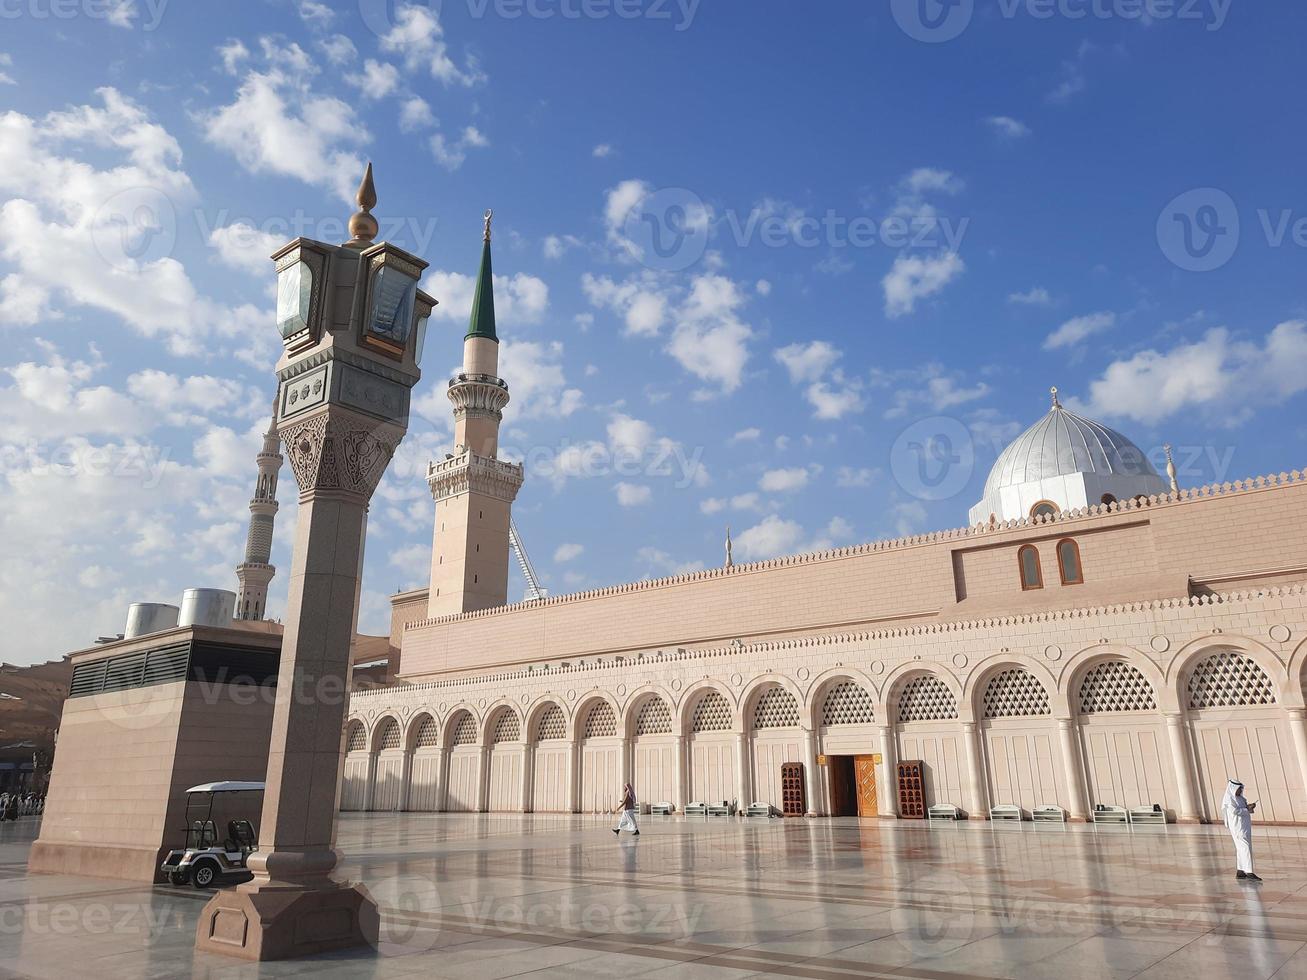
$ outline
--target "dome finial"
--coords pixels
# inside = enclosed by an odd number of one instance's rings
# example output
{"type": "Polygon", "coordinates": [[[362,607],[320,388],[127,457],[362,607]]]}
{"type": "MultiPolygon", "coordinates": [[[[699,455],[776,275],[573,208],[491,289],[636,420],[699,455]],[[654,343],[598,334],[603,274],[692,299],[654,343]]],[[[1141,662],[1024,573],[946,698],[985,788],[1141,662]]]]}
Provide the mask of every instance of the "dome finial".
{"type": "Polygon", "coordinates": [[[1172,493],[1178,495],[1180,491],[1178,484],[1178,475],[1176,466],[1173,459],[1171,445],[1167,444],[1164,447],[1165,457],[1167,461],[1166,471],[1169,479],[1170,487],[1172,493]]]}
{"type": "Polygon", "coordinates": [[[350,218],[348,228],[352,236],[347,245],[356,248],[365,248],[372,243],[379,231],[378,222],[370,212],[377,202],[377,197],[373,177],[373,167],[369,161],[356,195],[356,201],[360,210],[350,218]]]}
{"type": "Polygon", "coordinates": [[[1062,405],[1058,397],[1058,388],[1054,386],[1049,390],[1052,398],[1052,409],[1061,409],[1062,405]]]}

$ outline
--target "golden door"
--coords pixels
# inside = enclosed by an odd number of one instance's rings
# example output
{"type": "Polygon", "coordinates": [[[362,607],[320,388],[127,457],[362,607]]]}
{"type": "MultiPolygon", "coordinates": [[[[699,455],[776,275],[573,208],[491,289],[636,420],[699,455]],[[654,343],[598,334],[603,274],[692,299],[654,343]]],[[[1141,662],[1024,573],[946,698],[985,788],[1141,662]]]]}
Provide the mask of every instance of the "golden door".
{"type": "Polygon", "coordinates": [[[878,815],[878,807],[876,777],[877,756],[857,756],[854,761],[858,816],[863,817],[873,817],[878,815]]]}

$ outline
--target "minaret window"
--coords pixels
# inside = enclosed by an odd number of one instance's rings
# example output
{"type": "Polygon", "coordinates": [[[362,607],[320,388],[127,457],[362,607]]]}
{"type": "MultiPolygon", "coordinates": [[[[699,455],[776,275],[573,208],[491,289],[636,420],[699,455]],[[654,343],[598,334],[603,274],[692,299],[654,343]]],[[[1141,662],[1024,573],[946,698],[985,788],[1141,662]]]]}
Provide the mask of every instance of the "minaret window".
{"type": "Polygon", "coordinates": [[[1041,589],[1043,588],[1042,575],[1038,549],[1032,545],[1026,545],[1019,550],[1018,557],[1022,589],[1027,591],[1041,589]]]}
{"type": "Polygon", "coordinates": [[[1057,550],[1057,555],[1062,584],[1067,585],[1083,584],[1084,580],[1080,556],[1077,543],[1071,539],[1066,539],[1058,543],[1057,550]]]}

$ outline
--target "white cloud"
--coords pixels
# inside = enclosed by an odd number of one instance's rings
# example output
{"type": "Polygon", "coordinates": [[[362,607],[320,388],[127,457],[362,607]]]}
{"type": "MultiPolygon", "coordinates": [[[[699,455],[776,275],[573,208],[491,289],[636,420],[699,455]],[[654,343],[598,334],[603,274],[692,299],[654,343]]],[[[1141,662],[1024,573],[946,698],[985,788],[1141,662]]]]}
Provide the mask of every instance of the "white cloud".
{"type": "Polygon", "coordinates": [[[517,420],[548,417],[565,418],[574,414],[583,405],[583,394],[579,389],[568,386],[562,362],[563,346],[560,342],[542,343],[500,339],[500,375],[509,380],[512,399],[505,410],[505,418],[517,420]]]}
{"type": "Polygon", "coordinates": [[[1146,350],[1110,365],[1101,377],[1091,382],[1087,410],[1092,417],[1122,417],[1153,425],[1183,412],[1204,411],[1218,424],[1233,425],[1247,420],[1254,405],[1277,405],[1307,389],[1307,321],[1287,321],[1270,330],[1263,342],[1234,340],[1226,328],[1213,328],[1198,341],[1179,344],[1165,352],[1146,350]]]}
{"type": "Polygon", "coordinates": [[[783,493],[794,492],[805,488],[808,484],[810,475],[807,469],[801,467],[773,469],[764,473],[759,482],[759,488],[763,491],[769,493],[783,493]]]}
{"type": "Polygon", "coordinates": [[[723,276],[706,275],[694,278],[688,297],[678,312],[667,350],[685,370],[704,381],[718,385],[723,392],[731,393],[741,385],[744,368],[749,356],[748,343],[754,333],[737,315],[745,300],[735,283],[723,276]]]}
{"type": "Polygon", "coordinates": [[[554,561],[557,563],[564,563],[572,561],[577,558],[584,552],[584,548],[581,544],[573,543],[563,543],[558,546],[554,553],[554,561]]]}
{"type": "MultiPolygon", "coordinates": [[[[608,242],[619,258],[629,262],[639,262],[643,257],[643,248],[625,234],[626,222],[632,211],[647,197],[655,192],[655,188],[646,181],[639,179],[627,179],[609,189],[605,194],[604,219],[608,242]]],[[[706,204],[696,201],[686,201],[682,203],[684,213],[681,218],[682,226],[688,233],[706,236],[713,217],[712,209],[706,204]]]]}
{"type": "Polygon", "coordinates": [[[843,354],[828,342],[816,340],[805,344],[795,343],[779,349],[774,352],[775,359],[786,367],[792,384],[819,381],[843,354]]]}
{"type": "Polygon", "coordinates": [[[429,105],[424,99],[414,96],[404,100],[401,108],[400,123],[401,132],[411,133],[421,129],[433,127],[436,123],[433,113],[429,105]]]}
{"type": "Polygon", "coordinates": [[[379,99],[389,96],[400,87],[400,72],[394,65],[369,58],[365,60],[360,72],[345,76],[345,81],[352,86],[359,89],[362,95],[368,98],[379,99]]]}
{"type": "Polygon", "coordinates": [[[831,371],[843,353],[825,341],[812,341],[806,344],[795,343],[775,351],[774,356],[787,370],[792,383],[805,385],[805,399],[814,407],[814,417],[821,420],[835,420],[864,408],[859,384],[847,380],[839,370],[831,371]],[[825,379],[829,372],[830,380],[825,379]]]}
{"type": "Polygon", "coordinates": [[[1053,350],[1076,346],[1090,336],[1112,328],[1116,322],[1116,315],[1111,312],[1101,312],[1071,319],[1063,323],[1046,338],[1043,344],[1044,350],[1053,350]]]}
{"type": "MultiPolygon", "coordinates": [[[[349,37],[340,34],[336,34],[321,40],[318,44],[334,67],[341,67],[354,61],[358,56],[357,48],[349,37]]],[[[238,42],[234,42],[242,52],[248,55],[243,46],[238,42]]],[[[233,71],[232,65],[228,64],[227,68],[229,72],[233,71]]]]}
{"type": "Polygon", "coordinates": [[[1010,293],[1007,300],[1010,304],[1033,306],[1052,306],[1052,299],[1048,290],[1042,287],[1033,287],[1025,292],[1010,293]]]}
{"type": "Polygon", "coordinates": [[[1095,50],[1095,46],[1087,40],[1082,41],[1073,57],[1063,61],[1060,67],[1060,80],[1046,95],[1045,101],[1052,104],[1065,104],[1088,87],[1085,72],[1085,64],[1089,55],[1095,50]]]}
{"type": "Polygon", "coordinates": [[[656,336],[667,321],[669,300],[656,280],[650,275],[620,284],[607,277],[597,277],[587,272],[582,277],[582,289],[591,304],[599,308],[606,307],[623,316],[626,334],[633,336],[656,336]]]}
{"type": "MultiPolygon", "coordinates": [[[[12,68],[12,57],[6,53],[0,53],[0,69],[12,68]]],[[[0,84],[8,84],[12,85],[17,84],[15,79],[5,71],[0,70],[0,84]]]]}
{"type": "Polygon", "coordinates": [[[553,260],[561,259],[570,249],[580,247],[584,244],[582,240],[573,235],[549,235],[543,240],[542,249],[545,258],[553,260]]]}
{"type": "Polygon", "coordinates": [[[260,40],[264,69],[241,72],[241,83],[233,102],[200,114],[206,141],[229,152],[251,174],[269,173],[292,177],[311,185],[326,187],[351,203],[364,168],[362,158],[351,148],[368,142],[369,133],[350,105],[332,96],[321,94],[312,80],[318,71],[307,54],[297,44],[280,45],[269,37],[260,40]]]}
{"type": "Polygon", "coordinates": [[[111,88],[99,89],[100,105],[84,105],[49,114],[39,122],[16,112],[0,113],[0,195],[10,195],[0,209],[0,220],[9,233],[0,245],[0,256],[14,265],[21,285],[8,284],[5,291],[22,299],[17,315],[27,317],[56,299],[112,312],[145,336],[163,336],[175,353],[195,353],[200,337],[210,333],[231,334],[241,331],[264,314],[252,307],[228,308],[198,294],[183,265],[170,255],[180,208],[190,205],[197,195],[188,175],[180,168],[181,150],[176,140],[138,105],[111,88]],[[69,154],[88,147],[99,159],[109,158],[110,168],[101,170],[69,154]]]}
{"type": "Polygon", "coordinates": [[[767,279],[759,279],[755,285],[755,291],[761,296],[766,297],[770,295],[772,291],[772,284],[767,279]]]}
{"type": "Polygon", "coordinates": [[[1031,131],[1026,124],[1010,116],[1000,115],[987,117],[985,122],[997,135],[1009,139],[1018,139],[1030,135],[1031,131]]]}
{"type": "Polygon", "coordinates": [[[610,144],[604,143],[595,146],[592,152],[594,157],[599,158],[608,158],[613,152],[613,148],[610,144]]]}
{"type": "Polygon", "coordinates": [[[904,188],[911,193],[918,194],[933,192],[952,194],[960,193],[964,186],[963,181],[950,171],[938,168],[922,167],[912,171],[902,181],[904,188]]]}
{"type": "Polygon", "coordinates": [[[919,369],[903,372],[896,377],[908,382],[907,386],[896,390],[894,394],[895,405],[884,413],[887,418],[901,417],[907,414],[913,406],[922,406],[931,411],[940,412],[984,397],[989,394],[990,388],[985,382],[979,382],[969,387],[963,386],[957,373],[947,373],[939,363],[929,363],[919,369]]]}
{"type": "Polygon", "coordinates": [[[653,426],[647,422],[619,413],[612,417],[607,427],[608,442],[613,451],[635,457],[642,456],[647,448],[652,444],[656,436],[656,432],[653,426]]]}
{"type": "Polygon", "coordinates": [[[761,437],[762,433],[761,429],[754,427],[750,427],[736,432],[731,437],[729,441],[733,443],[744,442],[755,442],[761,437]]]}
{"type": "Polygon", "coordinates": [[[827,550],[850,540],[854,532],[852,525],[842,517],[836,516],[816,534],[810,537],[799,523],[773,514],[767,516],[758,524],[740,533],[734,540],[736,552],[745,560],[753,561],[786,555],[827,550]]]}
{"type": "MultiPolygon", "coordinates": [[[[496,318],[501,325],[529,324],[539,322],[549,307],[549,287],[542,279],[523,273],[516,273],[511,276],[494,275],[495,306],[496,318]]],[[[447,321],[466,324],[470,317],[476,283],[476,277],[455,272],[428,271],[422,287],[441,300],[432,315],[433,321],[447,321]]]]}
{"type": "Polygon", "coordinates": [[[467,126],[458,138],[450,140],[442,133],[433,134],[430,138],[429,144],[434,157],[442,166],[451,171],[459,169],[466,160],[469,149],[489,147],[489,141],[476,127],[467,126]]]}
{"type": "Polygon", "coordinates": [[[0,325],[32,326],[43,320],[54,318],[55,314],[48,307],[51,292],[46,287],[17,274],[10,274],[0,280],[0,325]]]}
{"type": "Polygon", "coordinates": [[[335,18],[335,12],[328,5],[317,0],[299,0],[298,11],[301,19],[311,26],[328,27],[335,18]]]}
{"type": "Polygon", "coordinates": [[[836,486],[842,488],[862,488],[869,487],[878,475],[878,471],[870,468],[856,468],[848,466],[842,466],[837,469],[836,486]]]}
{"type": "Polygon", "coordinates": [[[225,227],[213,229],[209,237],[209,244],[217,250],[220,261],[229,266],[263,278],[270,278],[274,267],[269,256],[286,243],[279,236],[260,231],[245,222],[236,222],[225,227]]]}
{"type": "Polygon", "coordinates": [[[893,319],[913,312],[918,301],[936,294],[965,271],[965,262],[954,252],[942,252],[933,256],[899,255],[882,282],[885,300],[885,314],[893,319]]]}
{"type": "Polygon", "coordinates": [[[666,552],[651,546],[645,546],[637,550],[637,559],[649,570],[644,573],[644,577],[683,575],[703,570],[705,566],[702,560],[688,561],[679,561],[666,552]]]}
{"type": "Polygon", "coordinates": [[[927,510],[920,501],[911,501],[897,503],[892,509],[896,533],[900,536],[907,536],[917,533],[924,525],[927,519],[927,510]]]}
{"type": "Polygon", "coordinates": [[[615,485],[615,490],[618,502],[622,507],[631,507],[645,505],[652,500],[652,489],[645,485],[637,485],[622,481],[615,485]]]}
{"type": "Polygon", "coordinates": [[[394,10],[394,25],[380,40],[381,50],[402,56],[410,68],[426,67],[432,76],[446,85],[472,86],[485,81],[486,77],[473,57],[467,58],[464,66],[460,68],[450,56],[437,10],[429,6],[413,3],[400,3],[394,10]]]}

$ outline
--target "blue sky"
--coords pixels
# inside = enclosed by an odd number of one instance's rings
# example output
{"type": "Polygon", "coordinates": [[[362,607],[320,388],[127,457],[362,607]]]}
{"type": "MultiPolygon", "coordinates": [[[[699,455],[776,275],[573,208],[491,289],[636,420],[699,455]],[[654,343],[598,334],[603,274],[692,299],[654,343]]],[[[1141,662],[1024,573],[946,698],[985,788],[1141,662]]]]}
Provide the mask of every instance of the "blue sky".
{"type": "MultiPolygon", "coordinates": [[[[424,461],[446,450],[452,429],[443,381],[459,359],[484,209],[493,206],[502,367],[512,393],[502,444],[528,467],[515,515],[544,583],[556,593],[719,564],[728,523],[741,560],[962,525],[1001,446],[1045,412],[1054,383],[1070,405],[1125,432],[1160,461],[1162,443],[1174,443],[1186,486],[1302,467],[1307,350],[1302,274],[1307,238],[1302,129],[1289,112],[1302,81],[1292,45],[1307,20],[1301,5],[1117,0],[748,4],[650,0],[446,0],[445,4],[269,0],[222,5],[134,0],[13,0],[0,6],[0,339],[0,599],[8,626],[0,660],[41,660],[121,629],[128,601],[177,601],[184,586],[234,587],[276,353],[269,251],[298,234],[339,241],[364,160],[375,162],[383,235],[431,261],[425,287],[440,300],[409,436],[372,506],[360,626],[384,633],[389,592],[424,584],[432,524],[424,461]],[[958,459],[923,483],[913,448],[943,439],[958,459]]],[[[274,562],[287,568],[295,486],[286,467],[274,562]]],[[[283,607],[284,573],[274,580],[273,616],[283,607]]]]}

